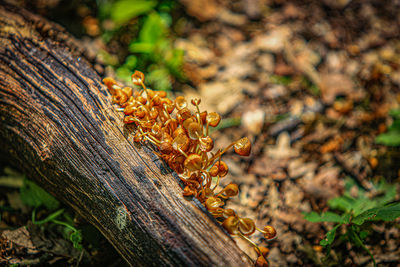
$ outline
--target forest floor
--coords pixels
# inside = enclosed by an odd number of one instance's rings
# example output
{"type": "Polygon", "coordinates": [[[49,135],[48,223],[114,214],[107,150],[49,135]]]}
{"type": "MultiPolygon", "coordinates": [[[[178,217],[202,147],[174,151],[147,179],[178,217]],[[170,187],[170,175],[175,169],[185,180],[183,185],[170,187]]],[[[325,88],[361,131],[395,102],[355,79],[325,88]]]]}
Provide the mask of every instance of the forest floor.
{"type": "MultiPolygon", "coordinates": [[[[319,242],[332,227],[332,223],[319,224],[306,221],[302,213],[312,211],[323,212],[328,210],[328,200],[344,194],[346,179],[354,179],[358,185],[345,190],[353,196],[357,196],[359,187],[373,195],[373,183],[382,180],[399,186],[400,150],[375,144],[375,137],[385,131],[390,119],[388,113],[390,109],[398,108],[400,103],[400,18],[396,15],[400,7],[398,2],[356,1],[277,1],[272,5],[262,6],[260,1],[245,0],[241,1],[183,1],[188,14],[196,18],[177,42],[177,46],[185,50],[186,72],[196,89],[188,86],[182,90],[188,98],[196,96],[203,99],[205,109],[218,111],[225,117],[242,119],[240,125],[215,132],[216,143],[223,147],[242,136],[249,136],[253,144],[251,158],[243,159],[230,154],[224,158],[231,170],[228,180],[241,184],[239,197],[228,204],[243,216],[257,219],[257,225],[273,225],[277,229],[278,237],[267,245],[260,234],[257,241],[271,249],[269,260],[271,266],[287,266],[322,265],[323,252],[319,242]]],[[[379,223],[373,226],[374,233],[364,241],[380,266],[400,266],[400,228],[398,223],[379,223]]],[[[367,253],[343,241],[333,248],[331,264],[352,266],[373,265],[367,253]]],[[[251,248],[245,249],[249,254],[255,256],[251,248]]]]}
{"type": "MultiPolygon", "coordinates": [[[[400,169],[400,149],[376,144],[375,137],[386,131],[392,121],[388,111],[400,108],[400,5],[399,1],[327,0],[322,1],[248,0],[229,1],[225,0],[181,0],[188,21],[182,33],[176,37],[175,46],[185,51],[184,71],[189,81],[175,94],[190,98],[198,97],[202,99],[201,109],[219,112],[224,119],[223,128],[212,133],[217,149],[247,135],[253,143],[251,157],[244,158],[228,153],[224,158],[230,169],[226,182],[232,181],[240,185],[240,194],[227,204],[244,217],[254,218],[258,226],[271,225],[277,229],[278,237],[267,244],[260,233],[253,238],[256,243],[270,248],[268,259],[271,266],[372,266],[372,261],[366,251],[342,240],[334,243],[329,261],[322,261],[325,251],[319,243],[333,227],[333,223],[313,223],[304,219],[304,213],[328,211],[328,200],[347,194],[355,198],[363,194],[371,198],[381,193],[376,189],[379,182],[394,185],[399,193],[400,169]]],[[[370,226],[370,233],[364,240],[379,266],[400,266],[400,219],[388,223],[376,222],[370,226]]],[[[256,254],[252,248],[239,239],[235,239],[244,251],[254,258],[256,254]]],[[[343,227],[338,229],[338,236],[346,231],[343,227]]],[[[399,200],[400,196],[398,192],[394,199],[399,200]]]]}

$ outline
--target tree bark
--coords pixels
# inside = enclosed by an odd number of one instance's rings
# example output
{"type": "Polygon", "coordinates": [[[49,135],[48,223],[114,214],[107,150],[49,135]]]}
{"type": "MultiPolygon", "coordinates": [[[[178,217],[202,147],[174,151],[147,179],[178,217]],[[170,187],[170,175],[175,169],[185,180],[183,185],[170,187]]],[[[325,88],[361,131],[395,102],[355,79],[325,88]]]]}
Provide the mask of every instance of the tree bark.
{"type": "Polygon", "coordinates": [[[77,42],[59,26],[29,12],[0,2],[0,152],[57,198],[69,205],[83,217],[99,229],[130,265],[195,266],[246,266],[250,264],[248,257],[238,248],[233,240],[205,210],[197,200],[188,200],[183,197],[178,177],[148,147],[135,145],[133,141],[132,128],[125,126],[122,121],[122,114],[117,112],[110,102],[111,98],[97,73],[91,68],[77,42]]]}

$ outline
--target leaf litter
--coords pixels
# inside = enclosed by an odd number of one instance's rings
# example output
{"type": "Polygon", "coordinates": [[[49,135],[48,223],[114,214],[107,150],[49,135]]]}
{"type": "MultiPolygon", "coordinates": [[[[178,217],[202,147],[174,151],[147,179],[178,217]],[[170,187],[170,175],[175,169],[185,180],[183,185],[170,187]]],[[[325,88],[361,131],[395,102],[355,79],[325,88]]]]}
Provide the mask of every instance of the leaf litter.
{"type": "MultiPolygon", "coordinates": [[[[213,53],[208,62],[188,59],[193,69],[213,68],[213,75],[203,75],[202,71],[192,73],[193,80],[199,81],[199,96],[209,103],[207,109],[217,111],[228,117],[242,116],[242,123],[239,127],[223,129],[221,133],[215,133],[217,140],[235,139],[239,135],[250,135],[253,139],[254,150],[249,159],[239,161],[231,160],[229,165],[235,164],[244,171],[233,173],[231,179],[241,185],[241,192],[238,199],[228,202],[233,208],[249,216],[258,217],[257,225],[270,224],[277,228],[278,237],[268,244],[271,249],[269,257],[271,266],[323,265],[323,255],[319,242],[330,227],[329,223],[323,225],[309,222],[304,219],[302,212],[326,211],[330,199],[340,196],[344,190],[344,179],[349,176],[358,181],[362,187],[369,189],[373,180],[385,180],[396,185],[399,180],[399,165],[386,158],[398,154],[374,143],[374,139],[380,132],[377,127],[389,118],[388,111],[400,106],[400,93],[398,89],[400,73],[400,35],[398,31],[400,21],[394,10],[399,7],[394,0],[378,6],[374,1],[246,1],[218,1],[218,9],[239,15],[246,15],[248,19],[235,24],[222,20],[217,15],[202,23],[195,30],[189,25],[185,30],[185,39],[188,44],[194,35],[203,48],[213,53]],[[258,13],[247,12],[243,7],[248,5],[257,7],[258,13]],[[227,97],[216,99],[214,92],[227,97]],[[241,35],[240,39],[234,39],[237,32],[241,35]],[[218,84],[218,90],[203,88],[213,88],[218,84]]],[[[381,266],[393,266],[400,261],[400,250],[396,236],[380,235],[380,240],[368,240],[372,252],[381,266]]],[[[332,263],[348,265],[369,265],[369,257],[348,247],[340,248],[332,252],[332,263]],[[345,259],[339,260],[349,249],[353,252],[345,259]]],[[[387,231],[399,232],[394,224],[378,224],[387,231]]],[[[190,9],[191,2],[184,2],[184,9],[190,9]]],[[[190,21],[202,20],[194,14],[190,21]]],[[[244,247],[246,252],[253,256],[251,249],[244,247]]]]}

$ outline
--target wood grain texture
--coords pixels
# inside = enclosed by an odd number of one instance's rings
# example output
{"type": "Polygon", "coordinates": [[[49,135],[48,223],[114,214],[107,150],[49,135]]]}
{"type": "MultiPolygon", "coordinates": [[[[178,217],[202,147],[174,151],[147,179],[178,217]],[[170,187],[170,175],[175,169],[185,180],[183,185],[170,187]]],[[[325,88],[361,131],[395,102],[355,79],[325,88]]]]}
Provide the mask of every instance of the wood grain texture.
{"type": "Polygon", "coordinates": [[[130,127],[123,126],[122,117],[110,103],[110,95],[101,83],[101,79],[86,60],[77,42],[59,26],[31,13],[0,2],[0,151],[38,183],[58,198],[72,207],[83,217],[98,228],[130,265],[150,266],[247,266],[251,263],[248,258],[197,201],[184,199],[177,177],[148,147],[134,145],[130,127]]]}

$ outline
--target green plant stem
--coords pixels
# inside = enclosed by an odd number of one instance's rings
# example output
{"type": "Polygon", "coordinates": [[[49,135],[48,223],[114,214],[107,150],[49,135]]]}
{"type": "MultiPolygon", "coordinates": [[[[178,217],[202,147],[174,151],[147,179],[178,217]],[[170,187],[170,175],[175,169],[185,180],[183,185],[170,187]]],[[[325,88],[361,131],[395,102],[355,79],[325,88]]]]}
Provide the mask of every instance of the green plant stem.
{"type": "Polygon", "coordinates": [[[360,246],[362,248],[368,253],[371,258],[373,262],[374,267],[376,267],[376,262],[374,258],[374,257],[370,251],[364,244],[360,237],[359,237],[357,233],[354,225],[352,225],[349,229],[349,234],[351,234],[352,238],[354,238],[356,242],[356,245],[360,246]]]}
{"type": "Polygon", "coordinates": [[[239,126],[241,123],[241,118],[239,117],[235,117],[231,118],[228,118],[221,120],[220,124],[218,126],[208,129],[210,130],[206,133],[209,135],[210,135],[214,132],[218,130],[219,130],[236,126],[239,126]]]}
{"type": "Polygon", "coordinates": [[[46,223],[50,221],[54,221],[55,219],[56,218],[64,212],[64,209],[57,210],[57,211],[49,215],[49,216],[42,220],[38,221],[37,222],[35,218],[36,216],[36,210],[35,208],[32,212],[32,221],[33,223],[38,225],[46,223]]]}
{"type": "Polygon", "coordinates": [[[61,225],[66,227],[71,230],[75,232],[78,232],[78,229],[77,229],[71,225],[66,222],[61,221],[57,220],[52,220],[53,223],[61,225]]]}

